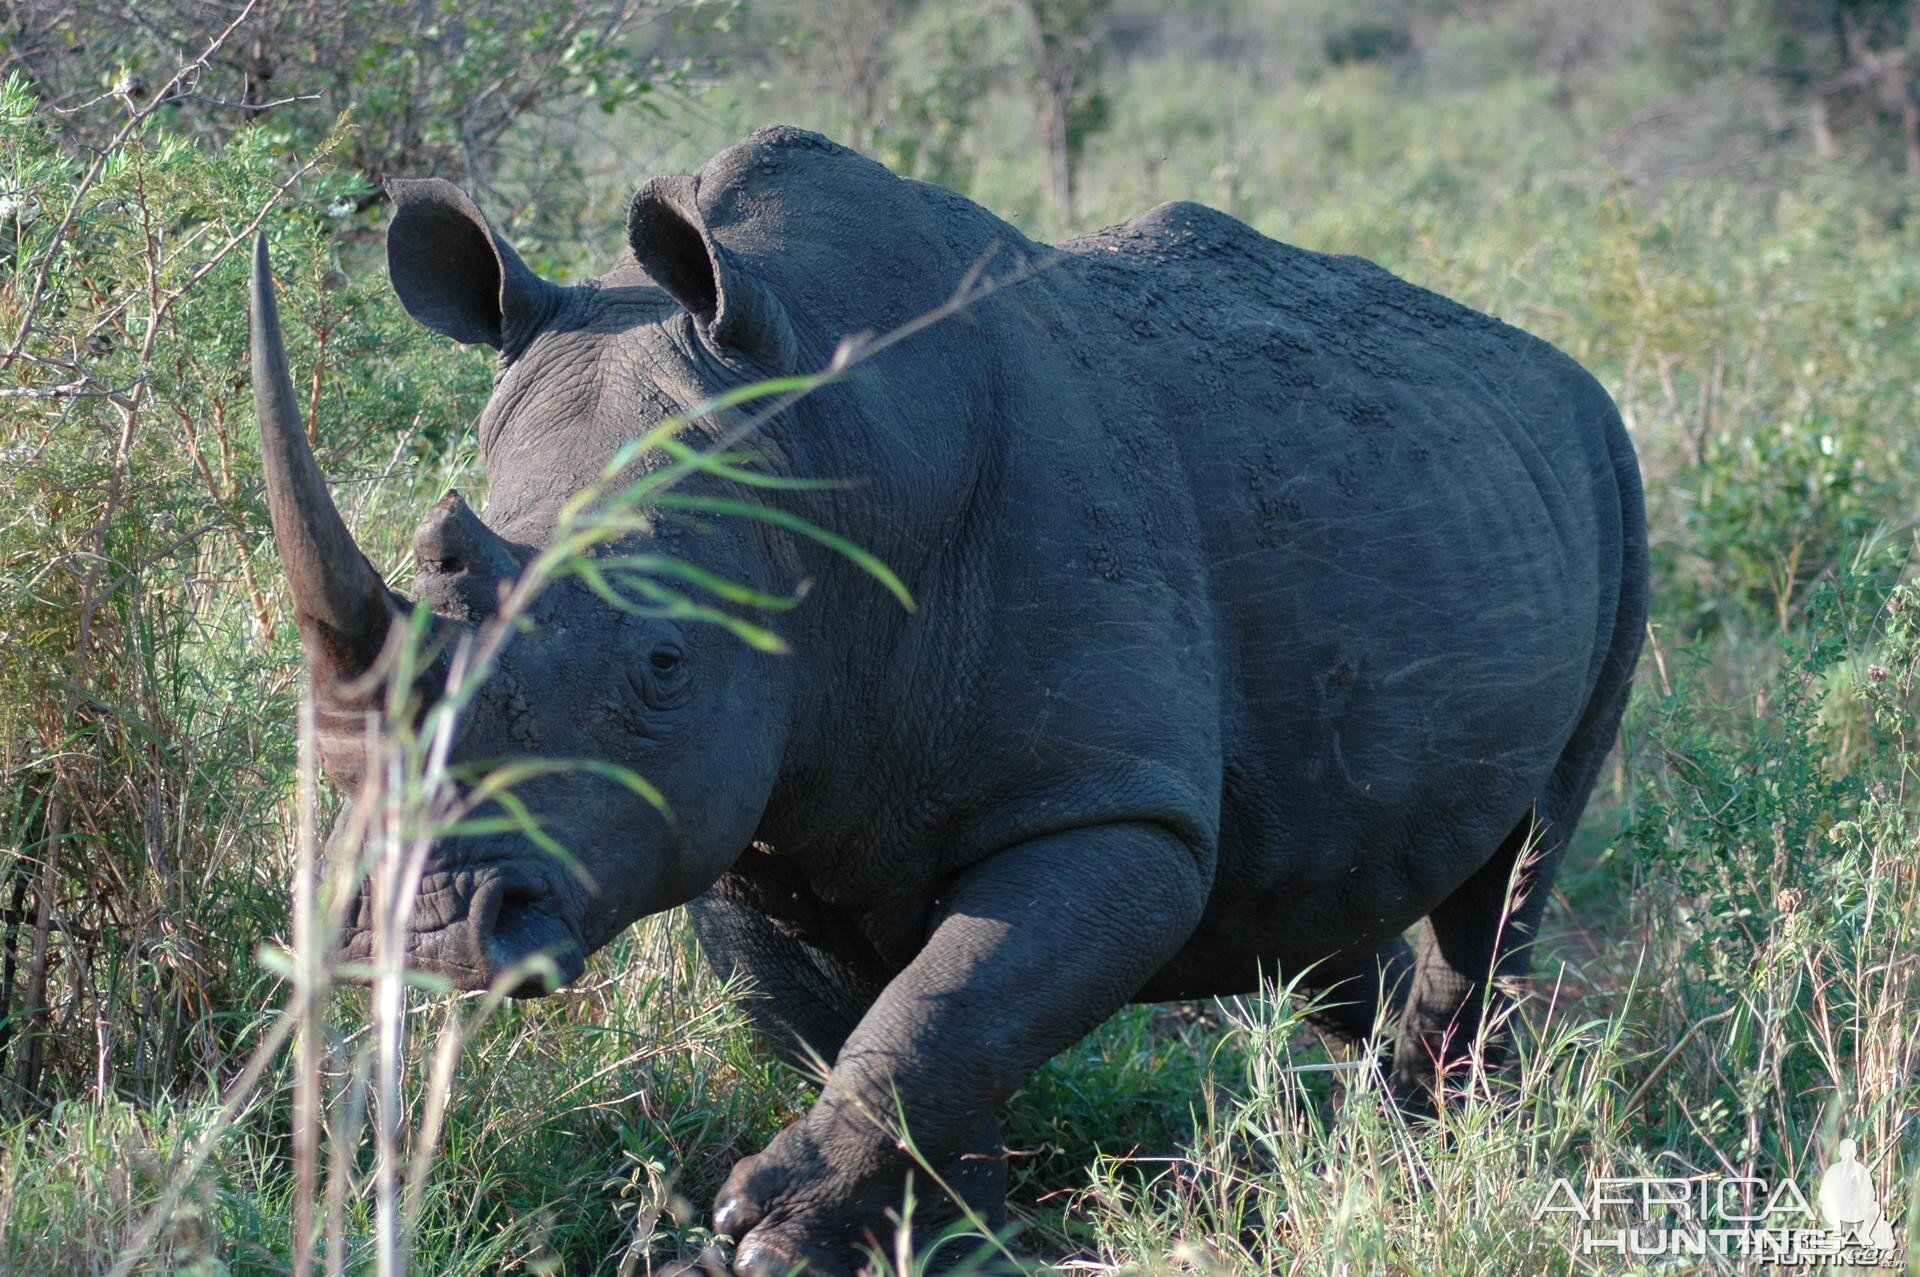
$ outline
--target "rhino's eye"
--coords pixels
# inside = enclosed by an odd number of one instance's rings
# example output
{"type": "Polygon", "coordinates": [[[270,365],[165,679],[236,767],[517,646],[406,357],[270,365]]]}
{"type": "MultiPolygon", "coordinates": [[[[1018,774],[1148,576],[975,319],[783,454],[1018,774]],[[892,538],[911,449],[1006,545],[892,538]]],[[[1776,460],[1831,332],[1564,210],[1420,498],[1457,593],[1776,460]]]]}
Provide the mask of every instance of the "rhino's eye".
{"type": "Polygon", "coordinates": [[[649,652],[644,666],[630,666],[625,674],[629,685],[641,703],[653,710],[670,710],[682,704],[689,694],[688,664],[681,649],[673,644],[663,644],[649,652]]]}

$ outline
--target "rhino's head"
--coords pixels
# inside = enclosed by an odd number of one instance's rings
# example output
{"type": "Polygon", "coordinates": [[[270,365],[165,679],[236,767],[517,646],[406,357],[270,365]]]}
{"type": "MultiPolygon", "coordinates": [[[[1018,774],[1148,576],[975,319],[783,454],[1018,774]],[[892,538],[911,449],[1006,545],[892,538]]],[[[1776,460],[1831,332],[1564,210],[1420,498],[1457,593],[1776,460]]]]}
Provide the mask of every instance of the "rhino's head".
{"type": "MultiPolygon", "coordinates": [[[[508,358],[483,426],[495,470],[500,447],[516,453],[510,482],[494,474],[496,511],[506,488],[521,516],[502,537],[452,493],[432,509],[416,534],[417,602],[396,597],[353,541],[309,449],[288,374],[263,242],[256,252],[252,305],[253,375],[270,512],[314,689],[323,767],[351,795],[366,781],[369,713],[384,701],[382,657],[415,607],[431,610],[431,646],[444,655],[418,686],[427,702],[445,687],[446,659],[464,630],[479,633],[538,547],[541,493],[564,500],[613,448],[713,387],[714,342],[763,341],[776,362],[787,333],[740,287],[728,298],[723,259],[689,222],[675,223],[674,189],[657,189],[636,202],[632,239],[657,251],[629,288],[562,289],[533,275],[460,193],[440,182],[402,187],[389,255],[395,286],[415,318],[461,341],[492,344],[508,358]],[[540,438],[549,440],[554,464],[538,464],[540,438]],[[615,403],[634,420],[610,419],[615,403]]],[[[518,831],[449,836],[432,849],[409,926],[410,963],[473,990],[534,953],[547,952],[571,980],[591,953],[639,917],[682,903],[709,887],[751,841],[774,784],[788,727],[780,663],[718,628],[618,610],[573,578],[562,577],[538,596],[459,721],[450,758],[456,768],[516,758],[589,763],[547,771],[514,787],[514,795],[576,862],[571,866],[518,831]],[[613,772],[641,775],[666,799],[667,815],[613,772]]],[[[774,585],[754,533],[710,527],[696,538],[702,567],[752,586],[774,585]]],[[[366,902],[344,938],[347,957],[371,953],[366,902]]]]}

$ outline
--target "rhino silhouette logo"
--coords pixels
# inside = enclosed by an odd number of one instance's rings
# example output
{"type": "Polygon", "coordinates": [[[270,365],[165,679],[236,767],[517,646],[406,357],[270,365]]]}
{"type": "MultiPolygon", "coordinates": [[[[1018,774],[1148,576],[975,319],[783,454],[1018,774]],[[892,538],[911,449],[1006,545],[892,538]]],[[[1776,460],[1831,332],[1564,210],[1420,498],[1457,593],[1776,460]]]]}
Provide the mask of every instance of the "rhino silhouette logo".
{"type": "Polygon", "coordinates": [[[1891,1250],[1895,1244],[1893,1231],[1879,1204],[1869,1168],[1858,1159],[1858,1146],[1852,1138],[1840,1140],[1835,1152],[1835,1160],[1825,1169],[1817,1195],[1818,1209],[1829,1227],[1857,1239],[1858,1244],[1879,1250],[1891,1250]]]}

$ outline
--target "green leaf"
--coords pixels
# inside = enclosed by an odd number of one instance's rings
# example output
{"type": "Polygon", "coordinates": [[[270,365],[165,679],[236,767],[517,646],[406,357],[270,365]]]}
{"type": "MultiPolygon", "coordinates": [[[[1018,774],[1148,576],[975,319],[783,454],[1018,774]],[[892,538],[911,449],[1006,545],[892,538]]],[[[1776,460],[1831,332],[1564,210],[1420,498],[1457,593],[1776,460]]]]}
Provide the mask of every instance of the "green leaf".
{"type": "Polygon", "coordinates": [[[658,505],[762,520],[794,531],[836,551],[865,570],[890,591],[909,612],[916,610],[916,605],[910,593],[896,575],[877,557],[850,541],[778,507],[762,506],[723,497],[673,493],[658,498],[658,505]]]}
{"type": "Polygon", "coordinates": [[[673,576],[689,581],[728,601],[767,611],[786,611],[796,606],[808,593],[808,583],[804,582],[790,595],[774,595],[753,589],[711,572],[695,564],[670,556],[644,555],[627,555],[596,560],[600,570],[608,572],[656,573],[673,576]]]}

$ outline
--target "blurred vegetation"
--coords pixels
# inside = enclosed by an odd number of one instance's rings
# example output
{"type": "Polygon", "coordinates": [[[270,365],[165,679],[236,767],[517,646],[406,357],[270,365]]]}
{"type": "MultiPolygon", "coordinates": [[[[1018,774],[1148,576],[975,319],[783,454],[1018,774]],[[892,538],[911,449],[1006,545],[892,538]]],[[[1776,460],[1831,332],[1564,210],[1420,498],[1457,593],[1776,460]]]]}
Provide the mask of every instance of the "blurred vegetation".
{"type": "MultiPolygon", "coordinates": [[[[295,366],[322,462],[364,547],[404,585],[412,524],[446,485],[476,488],[470,433],[491,369],[404,320],[379,267],[380,178],[434,172],[468,183],[549,274],[583,278],[613,259],[624,193],[777,119],[825,129],[908,174],[955,186],[1039,238],[1064,238],[1176,197],[1215,204],[1294,244],[1359,254],[1559,343],[1614,391],[1642,452],[1655,548],[1655,625],[1629,728],[1568,864],[1518,1077],[1450,1114],[1440,1135],[1412,1137],[1363,1090],[1331,1106],[1335,1080],[1283,1001],[1133,1010],[1040,1074],[1008,1125],[1031,1253],[1248,1271],[1577,1271],[1531,1209],[1553,1175],[1747,1170],[1811,1181],[1841,1127],[1890,1158],[1878,1182],[1914,1184],[1915,1007],[1914,687],[1920,605],[1909,584],[1919,476],[1920,258],[1913,9],[1883,0],[1180,0],[1172,5],[868,0],[534,7],[356,3],[249,10],[206,5],[0,4],[0,230],[0,1200],[0,1270],[101,1272],[130,1236],[285,992],[254,951],[286,934],[298,656],[265,523],[245,372],[242,246],[258,226],[272,239],[295,366]]],[[[727,1166],[798,1110],[807,1088],[758,1053],[673,917],[648,922],[596,961],[581,993],[505,1010],[470,1046],[416,1248],[420,1271],[607,1272],[702,1240],[676,1199],[704,1203],[727,1166]]],[[[153,1271],[284,1272],[292,1225],[285,1085],[251,1101],[162,1235],[153,1271]]],[[[354,1201],[349,1225],[363,1263],[367,1205],[354,1201]]]]}
{"type": "MultiPolygon", "coordinates": [[[[158,130],[136,133],[90,164],[59,147],[31,95],[17,79],[0,90],[12,218],[0,327],[19,353],[6,376],[0,458],[0,748],[9,800],[0,811],[9,852],[0,869],[9,945],[0,995],[0,1055],[16,1098],[68,1093],[84,1078],[154,1094],[215,1071],[267,993],[252,973],[251,946],[285,914],[280,859],[297,661],[280,621],[278,569],[265,534],[246,363],[243,244],[263,225],[302,284],[295,335],[315,405],[334,423],[323,452],[364,511],[373,489],[429,482],[466,424],[460,401],[485,392],[485,369],[430,349],[369,277],[354,282],[339,269],[328,207],[357,179],[338,171],[286,171],[286,140],[261,127],[213,150],[158,130]]],[[[374,541],[390,551],[402,541],[398,526],[374,541]]]]}
{"type": "Polygon", "coordinates": [[[340,170],[357,178],[338,193],[359,206],[379,200],[379,185],[389,177],[440,175],[483,195],[503,215],[537,203],[546,226],[564,225],[584,177],[570,159],[565,139],[590,114],[658,113],[654,96],[676,92],[699,66],[706,36],[723,31],[736,7],[732,0],[582,0],[538,12],[511,0],[263,0],[223,7],[197,0],[10,0],[3,11],[0,73],[20,75],[70,144],[97,145],[116,129],[120,113],[86,109],[115,98],[129,110],[158,106],[157,124],[173,134],[216,147],[266,121],[294,150],[308,151],[333,136],[343,118],[352,122],[337,138],[340,170]]]}

